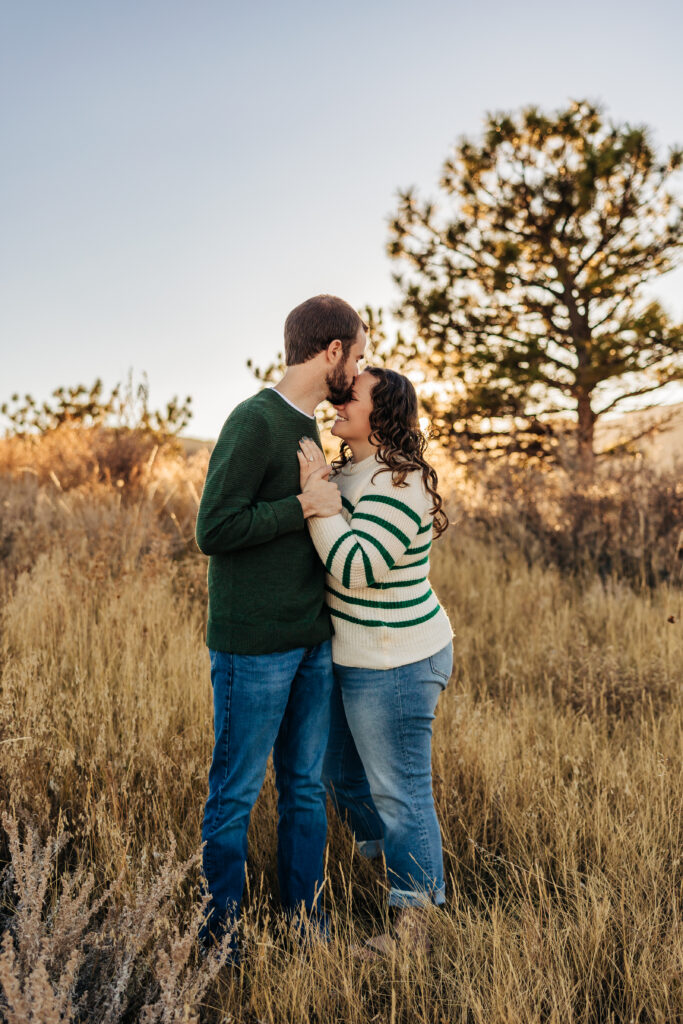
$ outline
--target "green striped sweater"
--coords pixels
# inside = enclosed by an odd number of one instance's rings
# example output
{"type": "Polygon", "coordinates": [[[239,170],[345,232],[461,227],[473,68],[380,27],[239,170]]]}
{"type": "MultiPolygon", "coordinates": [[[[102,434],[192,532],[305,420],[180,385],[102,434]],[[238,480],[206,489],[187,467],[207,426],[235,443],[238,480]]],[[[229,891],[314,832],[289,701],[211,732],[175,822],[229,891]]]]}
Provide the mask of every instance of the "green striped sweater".
{"type": "Polygon", "coordinates": [[[358,463],[348,463],[332,478],[342,493],[343,513],[329,517],[316,517],[308,520],[311,538],[326,567],[326,598],[334,625],[333,658],[336,663],[348,666],[386,669],[428,658],[446,645],[453,635],[449,620],[428,580],[432,533],[431,498],[424,488],[421,471],[410,471],[403,486],[394,485],[391,472],[381,472],[371,481],[380,465],[374,455],[358,463]]]}

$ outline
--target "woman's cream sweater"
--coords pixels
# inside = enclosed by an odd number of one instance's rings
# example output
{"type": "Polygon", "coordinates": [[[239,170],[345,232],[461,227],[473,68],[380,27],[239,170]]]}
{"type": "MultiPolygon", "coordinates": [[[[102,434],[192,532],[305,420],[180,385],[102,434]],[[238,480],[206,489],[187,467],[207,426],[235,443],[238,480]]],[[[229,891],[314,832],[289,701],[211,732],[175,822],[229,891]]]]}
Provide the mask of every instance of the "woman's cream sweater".
{"type": "Polygon", "coordinates": [[[382,465],[374,454],[358,463],[349,462],[331,478],[341,489],[343,512],[329,517],[314,517],[308,520],[312,540],[326,567],[326,595],[335,631],[333,639],[333,660],[340,665],[378,669],[388,669],[427,658],[443,648],[454,636],[448,619],[428,581],[432,534],[431,497],[424,487],[421,470],[410,471],[403,486],[394,485],[391,472],[380,472],[372,482],[373,475],[382,465]]]}

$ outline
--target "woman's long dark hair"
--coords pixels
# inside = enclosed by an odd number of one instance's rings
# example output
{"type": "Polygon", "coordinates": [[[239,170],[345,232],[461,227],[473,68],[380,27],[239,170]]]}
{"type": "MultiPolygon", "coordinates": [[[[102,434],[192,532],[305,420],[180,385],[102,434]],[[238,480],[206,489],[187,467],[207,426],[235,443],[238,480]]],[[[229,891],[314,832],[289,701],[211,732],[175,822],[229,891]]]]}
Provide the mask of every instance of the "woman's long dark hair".
{"type": "MultiPolygon", "coordinates": [[[[440,536],[450,524],[444,509],[442,499],[437,490],[438,484],[437,474],[424,457],[427,439],[419,427],[417,396],[414,387],[408,378],[392,370],[368,366],[365,371],[377,379],[371,392],[373,407],[369,417],[371,430],[369,439],[377,448],[377,459],[385,464],[373,476],[373,480],[378,473],[391,471],[393,484],[404,485],[408,472],[417,469],[421,470],[424,484],[434,503],[430,511],[433,516],[433,526],[436,537],[440,536]]],[[[351,451],[346,442],[342,441],[339,456],[331,464],[337,470],[349,462],[352,456],[351,451]]]]}

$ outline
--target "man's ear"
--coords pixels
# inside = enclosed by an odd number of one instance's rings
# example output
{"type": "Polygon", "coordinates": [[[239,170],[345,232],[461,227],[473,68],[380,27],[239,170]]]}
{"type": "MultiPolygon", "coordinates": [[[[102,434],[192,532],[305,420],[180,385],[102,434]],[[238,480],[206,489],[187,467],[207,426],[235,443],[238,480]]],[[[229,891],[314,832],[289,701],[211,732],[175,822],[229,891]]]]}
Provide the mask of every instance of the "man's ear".
{"type": "Polygon", "coordinates": [[[341,340],[335,338],[327,347],[327,355],[331,362],[336,363],[343,357],[343,346],[341,340]]]}

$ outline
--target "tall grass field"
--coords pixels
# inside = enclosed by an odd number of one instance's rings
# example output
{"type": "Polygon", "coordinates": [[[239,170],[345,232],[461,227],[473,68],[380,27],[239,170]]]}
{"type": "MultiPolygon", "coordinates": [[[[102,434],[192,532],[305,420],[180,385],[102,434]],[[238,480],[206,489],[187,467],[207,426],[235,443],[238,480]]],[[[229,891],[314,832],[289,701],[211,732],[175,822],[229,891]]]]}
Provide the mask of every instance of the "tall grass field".
{"type": "Polygon", "coordinates": [[[532,475],[475,480],[439,464],[452,526],[434,547],[431,577],[456,631],[454,673],[436,711],[433,750],[434,788],[445,853],[447,903],[432,914],[430,954],[399,946],[394,953],[366,963],[353,950],[387,925],[382,865],[360,859],[348,830],[331,811],[323,899],[332,919],[332,942],[298,942],[279,912],[276,873],[276,796],[271,768],[252,816],[245,913],[240,927],[243,956],[236,968],[198,953],[196,935],[206,903],[201,877],[200,831],[212,745],[212,708],[208,653],[204,645],[207,562],[193,544],[193,524],[208,457],[145,449],[144,457],[105,466],[82,432],[64,430],[52,439],[0,441],[0,1018],[11,1024],[56,1021],[452,1024],[674,1023],[683,1019],[683,776],[682,765],[683,595],[677,549],[683,492],[677,478],[624,472],[582,490],[532,475]]]}

